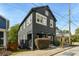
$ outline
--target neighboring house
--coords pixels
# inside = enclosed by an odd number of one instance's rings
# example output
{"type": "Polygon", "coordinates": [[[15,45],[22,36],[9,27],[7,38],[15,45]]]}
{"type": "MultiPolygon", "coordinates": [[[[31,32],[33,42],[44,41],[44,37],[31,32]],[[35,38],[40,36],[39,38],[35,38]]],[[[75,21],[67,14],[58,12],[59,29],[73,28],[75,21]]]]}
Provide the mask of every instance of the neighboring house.
{"type": "Polygon", "coordinates": [[[33,49],[35,46],[35,41],[34,43],[35,39],[35,38],[39,37],[40,38],[46,37],[50,38],[50,42],[51,40],[53,44],[53,40],[55,39],[56,35],[56,19],[53,14],[49,7],[47,6],[40,6],[42,7],[38,7],[32,8],[28,14],[24,19],[20,25],[18,33],[18,42],[19,46],[23,46],[21,45],[24,44],[28,46],[29,48],[33,49]]]}
{"type": "Polygon", "coordinates": [[[56,29],[56,39],[60,41],[62,41],[62,37],[64,37],[64,44],[69,45],[69,33],[68,32],[66,33],[62,32],[62,30],[60,30],[57,26],[56,29]]]}
{"type": "Polygon", "coordinates": [[[9,26],[9,21],[4,18],[5,17],[0,16],[0,47],[5,48],[7,48],[7,33],[9,26]]]}
{"type": "Polygon", "coordinates": [[[69,33],[67,32],[68,33],[64,32],[57,27],[56,28],[56,36],[59,37],[63,37],[61,36],[68,37],[69,37],[69,33]]]}
{"type": "Polygon", "coordinates": [[[56,28],[56,37],[61,37],[62,36],[62,32],[57,26],[56,28]]]}

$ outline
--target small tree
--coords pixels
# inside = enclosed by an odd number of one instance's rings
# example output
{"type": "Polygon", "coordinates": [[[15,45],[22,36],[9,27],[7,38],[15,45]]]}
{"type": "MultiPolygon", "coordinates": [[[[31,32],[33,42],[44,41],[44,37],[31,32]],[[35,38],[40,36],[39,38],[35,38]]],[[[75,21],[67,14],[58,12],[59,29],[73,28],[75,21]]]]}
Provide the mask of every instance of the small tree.
{"type": "Polygon", "coordinates": [[[15,24],[17,25],[12,26],[10,30],[8,36],[9,34],[8,41],[8,42],[12,42],[10,43],[15,42],[17,42],[18,38],[18,32],[19,24],[15,24]]]}
{"type": "Polygon", "coordinates": [[[9,32],[8,35],[8,42],[7,49],[13,51],[17,50],[18,44],[17,46],[18,42],[18,32],[19,24],[17,24],[11,27],[9,32]]]}
{"type": "Polygon", "coordinates": [[[75,33],[76,34],[72,35],[72,41],[75,42],[79,42],[79,29],[78,27],[75,31],[75,33]]]}

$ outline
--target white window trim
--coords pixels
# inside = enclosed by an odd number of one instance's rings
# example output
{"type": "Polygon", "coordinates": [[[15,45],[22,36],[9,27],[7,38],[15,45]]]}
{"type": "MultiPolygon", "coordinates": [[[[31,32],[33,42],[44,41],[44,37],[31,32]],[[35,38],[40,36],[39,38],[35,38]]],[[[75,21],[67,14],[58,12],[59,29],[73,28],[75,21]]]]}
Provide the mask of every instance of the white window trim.
{"type": "Polygon", "coordinates": [[[23,28],[24,30],[25,28],[25,23],[24,21],[23,28]]]}
{"type": "Polygon", "coordinates": [[[45,13],[48,17],[49,13],[47,10],[46,11],[45,9],[45,13]]]}
{"type": "Polygon", "coordinates": [[[53,28],[53,21],[54,20],[50,19],[50,24],[52,24],[52,26],[50,25],[51,28],[53,28]]]}
{"type": "Polygon", "coordinates": [[[32,14],[27,18],[26,22],[26,26],[30,26],[28,25],[32,24],[32,14]]]}
{"type": "Polygon", "coordinates": [[[22,25],[20,28],[20,31],[22,31],[22,25]]]}
{"type": "Polygon", "coordinates": [[[47,23],[47,17],[39,13],[36,13],[36,23],[43,25],[45,25],[46,27],[47,23]],[[43,17],[43,21],[42,19],[43,23],[37,21],[38,17],[38,15],[41,17],[43,17]],[[43,22],[46,20],[46,23],[43,22]]]}

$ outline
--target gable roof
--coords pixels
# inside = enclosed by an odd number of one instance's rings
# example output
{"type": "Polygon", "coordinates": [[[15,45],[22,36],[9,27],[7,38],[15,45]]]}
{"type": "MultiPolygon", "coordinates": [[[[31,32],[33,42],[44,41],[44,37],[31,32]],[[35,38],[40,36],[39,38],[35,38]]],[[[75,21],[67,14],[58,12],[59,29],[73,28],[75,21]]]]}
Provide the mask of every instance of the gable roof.
{"type": "Polygon", "coordinates": [[[33,11],[35,11],[40,8],[47,8],[51,14],[55,21],[57,21],[55,17],[52,12],[48,6],[39,6],[41,7],[36,7],[32,8],[28,14],[27,13],[27,17],[26,15],[23,21],[22,21],[19,27],[19,30],[21,26],[28,17],[33,11]]]}
{"type": "Polygon", "coordinates": [[[56,21],[57,21],[53,13],[49,7],[48,4],[47,6],[43,6],[31,8],[34,10],[40,9],[43,8],[47,8],[50,13],[54,19],[56,21]]]}
{"type": "Polygon", "coordinates": [[[0,19],[5,20],[7,19],[5,18],[4,17],[0,15],[0,19]]]}

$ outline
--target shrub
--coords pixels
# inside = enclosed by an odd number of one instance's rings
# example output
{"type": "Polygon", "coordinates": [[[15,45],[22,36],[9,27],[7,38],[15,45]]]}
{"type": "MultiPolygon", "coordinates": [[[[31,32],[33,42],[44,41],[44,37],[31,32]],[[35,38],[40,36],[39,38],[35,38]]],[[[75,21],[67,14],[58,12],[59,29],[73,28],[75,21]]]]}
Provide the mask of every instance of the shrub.
{"type": "Polygon", "coordinates": [[[56,40],[52,43],[56,46],[59,46],[60,45],[60,41],[56,40]]]}
{"type": "Polygon", "coordinates": [[[11,27],[9,32],[8,33],[8,49],[11,50],[16,50],[17,48],[18,38],[18,34],[19,24],[17,24],[11,27]]]}
{"type": "Polygon", "coordinates": [[[36,39],[35,40],[35,44],[38,50],[39,49],[44,49],[49,47],[50,41],[48,38],[38,38],[36,39]]]}
{"type": "Polygon", "coordinates": [[[12,42],[8,42],[7,49],[12,51],[16,51],[18,46],[17,42],[13,42],[12,44],[12,42]]]}

